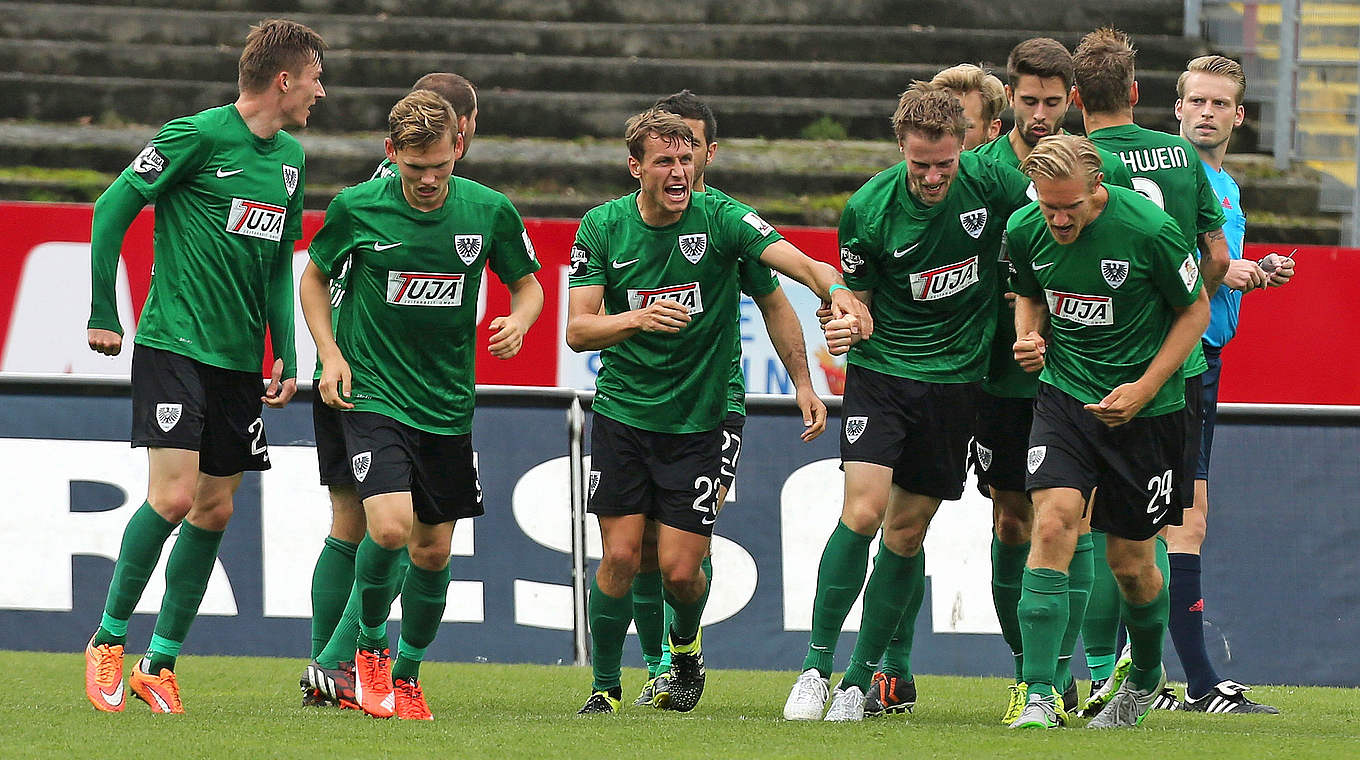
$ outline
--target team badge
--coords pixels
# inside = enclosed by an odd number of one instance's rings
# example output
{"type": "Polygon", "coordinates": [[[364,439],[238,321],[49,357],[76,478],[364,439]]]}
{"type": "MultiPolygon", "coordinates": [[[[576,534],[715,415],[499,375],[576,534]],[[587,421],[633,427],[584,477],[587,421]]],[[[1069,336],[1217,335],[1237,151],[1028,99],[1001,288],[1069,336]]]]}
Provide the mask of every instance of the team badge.
{"type": "Polygon", "coordinates": [[[293,196],[297,188],[299,180],[299,172],[298,168],[283,163],[282,168],[282,173],[284,185],[289,198],[293,196]]]}
{"type": "Polygon", "coordinates": [[[370,470],[371,464],[371,451],[366,451],[352,456],[352,468],[355,479],[360,482],[363,482],[370,470]]]}
{"type": "Polygon", "coordinates": [[[589,475],[589,493],[588,498],[593,498],[600,481],[601,476],[601,472],[597,470],[592,470],[589,475]]]}
{"type": "Polygon", "coordinates": [[[168,160],[154,145],[149,143],[135,158],[132,165],[133,172],[149,183],[153,183],[157,180],[168,164],[168,160]]]}
{"type": "Polygon", "coordinates": [[[483,240],[482,234],[466,234],[464,235],[455,235],[455,249],[459,257],[465,265],[471,266],[481,253],[483,240]]]}
{"type": "Polygon", "coordinates": [[[1102,259],[1100,263],[1100,270],[1104,279],[1111,287],[1116,289],[1120,287],[1126,280],[1130,270],[1129,262],[1116,260],[1102,259]]]}
{"type": "Polygon", "coordinates": [[[529,236],[526,230],[522,230],[522,240],[529,258],[533,261],[537,262],[536,252],[529,236]]]}
{"type": "Polygon", "coordinates": [[[975,450],[978,463],[982,470],[989,471],[993,458],[993,454],[992,450],[975,442],[975,450]]]}
{"type": "Polygon", "coordinates": [[[570,271],[569,273],[571,277],[583,277],[587,272],[587,265],[590,254],[588,250],[579,244],[573,244],[570,253],[570,271]]]}
{"type": "Polygon", "coordinates": [[[156,421],[158,426],[164,432],[168,432],[176,426],[182,416],[182,404],[178,403],[162,403],[157,405],[156,412],[156,421]]]}
{"type": "Polygon", "coordinates": [[[854,274],[864,262],[863,258],[854,252],[848,247],[842,247],[840,250],[840,256],[842,271],[847,274],[854,274]]]}
{"type": "Polygon", "coordinates": [[[707,233],[696,233],[679,236],[678,243],[680,251],[691,264],[697,264],[706,252],[707,244],[707,233]]]}
{"type": "Polygon", "coordinates": [[[1042,464],[1046,455],[1046,446],[1034,446],[1029,448],[1027,458],[1027,469],[1030,474],[1034,474],[1042,464]]]}
{"type": "Polygon", "coordinates": [[[979,239],[986,226],[988,219],[988,213],[985,207],[963,213],[959,215],[960,222],[965,232],[975,239],[979,239]]]}
{"type": "Polygon", "coordinates": [[[868,416],[852,416],[845,419],[844,428],[845,436],[847,441],[852,444],[858,440],[867,428],[868,416]]]}

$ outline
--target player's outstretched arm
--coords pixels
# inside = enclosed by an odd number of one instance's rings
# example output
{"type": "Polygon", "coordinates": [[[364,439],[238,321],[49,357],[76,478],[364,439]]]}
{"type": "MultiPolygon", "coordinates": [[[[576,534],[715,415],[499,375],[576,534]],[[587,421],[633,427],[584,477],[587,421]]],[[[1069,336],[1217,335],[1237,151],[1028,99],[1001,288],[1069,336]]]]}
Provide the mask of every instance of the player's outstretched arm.
{"type": "Polygon", "coordinates": [[[119,176],[95,203],[91,231],[91,312],[87,327],[87,339],[91,350],[114,357],[120,353],[123,333],[117,310],[116,288],[117,270],[123,240],[129,227],[147,201],[125,178],[119,176]]]}
{"type": "Polygon", "coordinates": [[[641,332],[676,333],[690,321],[688,309],[677,301],[666,299],[657,300],[643,308],[623,312],[619,314],[608,314],[602,309],[604,285],[584,285],[571,288],[569,298],[569,312],[565,338],[569,347],[578,352],[604,349],[617,344],[641,332]]]}
{"type": "Polygon", "coordinates": [[[797,402],[803,418],[804,430],[800,436],[805,442],[813,440],[824,431],[826,423],[826,405],[815,395],[807,362],[806,348],[801,325],[794,309],[781,288],[776,287],[772,292],[754,299],[760,310],[772,343],[795,387],[797,402]]]}
{"type": "Polygon", "coordinates": [[[1015,315],[1015,326],[1017,339],[1013,345],[1013,356],[1022,369],[1028,372],[1037,372],[1043,369],[1045,361],[1046,341],[1042,334],[1047,330],[1049,314],[1047,305],[1042,299],[1016,294],[1014,303],[1015,315]]]}
{"type": "Polygon", "coordinates": [[[510,314],[493,319],[489,326],[494,331],[489,341],[489,350],[492,356],[498,359],[509,359],[517,355],[523,344],[523,339],[540,314],[544,304],[544,295],[541,286],[533,274],[528,274],[507,285],[511,298],[510,314]]]}
{"type": "Polygon", "coordinates": [[[760,262],[801,283],[814,292],[822,301],[830,303],[834,320],[846,319],[846,326],[861,339],[867,339],[872,335],[873,323],[868,308],[845,284],[839,273],[830,265],[812,259],[786,240],[779,240],[766,247],[760,256],[760,262]]]}
{"type": "Polygon", "coordinates": [[[1228,274],[1231,260],[1225,234],[1222,228],[1199,234],[1197,244],[1201,253],[1200,272],[1205,288],[1210,297],[1228,274]]]}
{"type": "Polygon", "coordinates": [[[284,239],[279,244],[268,288],[266,308],[272,350],[275,360],[270,384],[261,399],[270,408],[284,408],[296,392],[296,373],[295,331],[293,301],[292,263],[295,241],[284,239]]]}
{"type": "Polygon", "coordinates": [[[335,340],[331,316],[331,306],[327,276],[314,262],[309,261],[299,283],[299,297],[306,322],[317,347],[317,354],[322,363],[323,369],[317,389],[326,405],[340,409],[352,409],[354,405],[346,400],[351,396],[351,372],[335,340]]]}

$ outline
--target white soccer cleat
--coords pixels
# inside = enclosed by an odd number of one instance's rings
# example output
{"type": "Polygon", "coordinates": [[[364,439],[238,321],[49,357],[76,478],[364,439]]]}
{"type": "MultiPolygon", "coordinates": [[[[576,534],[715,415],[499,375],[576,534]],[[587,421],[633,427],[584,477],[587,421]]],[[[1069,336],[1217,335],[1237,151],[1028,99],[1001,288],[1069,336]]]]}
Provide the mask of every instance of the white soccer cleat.
{"type": "Polygon", "coordinates": [[[821,719],[830,693],[829,679],[822,677],[815,668],[810,668],[800,675],[794,685],[784,707],[783,717],[787,720],[795,720],[812,721],[821,719]]]}
{"type": "Polygon", "coordinates": [[[833,722],[863,721],[865,713],[865,695],[859,686],[851,686],[847,688],[837,688],[833,695],[831,705],[823,720],[833,722]]]}

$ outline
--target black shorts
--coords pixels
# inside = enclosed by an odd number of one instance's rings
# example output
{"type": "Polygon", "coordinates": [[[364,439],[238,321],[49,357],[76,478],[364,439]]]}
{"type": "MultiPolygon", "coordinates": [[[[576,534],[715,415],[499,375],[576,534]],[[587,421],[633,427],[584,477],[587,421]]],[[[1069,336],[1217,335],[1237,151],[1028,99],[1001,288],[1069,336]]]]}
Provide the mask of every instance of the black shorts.
{"type": "Polygon", "coordinates": [[[943,384],[896,377],[850,364],[847,368],[842,415],[841,462],[864,462],[890,467],[894,484],[911,493],[948,500],[958,499],[962,494],[966,477],[966,456],[974,415],[975,396],[980,392],[976,383],[943,384]]]}
{"type": "Polygon", "coordinates": [[[1179,480],[1178,487],[1184,508],[1193,508],[1194,489],[1193,484],[1199,465],[1202,444],[1203,422],[1203,374],[1185,379],[1185,407],[1182,413],[1185,417],[1185,443],[1182,455],[1182,461],[1177,476],[1179,480]]]}
{"type": "Polygon", "coordinates": [[[1163,526],[1181,524],[1182,503],[1177,474],[1183,460],[1186,415],[1180,411],[1152,417],[1140,417],[1111,429],[1084,408],[1080,401],[1046,383],[1041,383],[1035,403],[1034,421],[1027,458],[1027,488],[1031,491],[1057,487],[1076,488],[1088,500],[1094,487],[1100,489],[1092,515],[1091,528],[1131,540],[1145,540],[1157,534],[1163,526]]]}
{"type": "Polygon", "coordinates": [[[484,514],[475,454],[471,442],[471,435],[441,435],[420,430],[380,414],[354,411],[340,412],[345,441],[357,490],[362,499],[386,493],[410,492],[415,516],[424,524],[435,525],[484,514]]]}
{"type": "Polygon", "coordinates": [[[735,481],[737,467],[741,449],[745,415],[729,411],[724,420],[722,427],[721,467],[719,478],[720,486],[725,490],[730,491],[735,481]]]}
{"type": "Polygon", "coordinates": [[[322,401],[320,391],[313,394],[312,411],[318,463],[321,485],[330,486],[354,486],[355,482],[351,469],[351,464],[346,448],[341,419],[342,412],[327,405],[322,401]]]}
{"type": "Polygon", "coordinates": [[[134,346],[131,376],[133,411],[131,446],[185,449],[199,452],[199,471],[210,476],[228,477],[247,471],[270,470],[264,426],[261,416],[263,382],[260,373],[229,370],[207,365],[174,352],[138,344],[134,346]]]}
{"type": "Polygon", "coordinates": [[[700,535],[711,536],[718,512],[716,498],[722,467],[723,427],[706,432],[675,434],[646,431],[595,413],[592,424],[588,511],[599,516],[615,516],[641,514],[671,527],[700,535]]]}
{"type": "Polygon", "coordinates": [[[1025,492],[1025,466],[1029,436],[1032,424],[1034,400],[1030,398],[997,397],[984,392],[977,395],[976,420],[970,454],[981,493],[990,499],[991,490],[1025,492]]]}
{"type": "Polygon", "coordinates": [[[1202,423],[1195,479],[1208,481],[1208,477],[1217,413],[1219,386],[1221,371],[1221,348],[1204,343],[1203,348],[1209,368],[1201,377],[1202,391],[1201,395],[1202,423]]]}

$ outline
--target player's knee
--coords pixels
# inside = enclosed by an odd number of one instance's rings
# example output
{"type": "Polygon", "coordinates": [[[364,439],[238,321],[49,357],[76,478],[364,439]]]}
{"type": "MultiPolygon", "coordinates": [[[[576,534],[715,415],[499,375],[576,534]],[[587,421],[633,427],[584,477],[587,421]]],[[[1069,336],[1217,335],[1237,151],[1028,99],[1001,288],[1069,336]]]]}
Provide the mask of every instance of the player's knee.
{"type": "Polygon", "coordinates": [[[412,545],[409,550],[410,560],[413,565],[427,571],[437,572],[443,570],[450,560],[449,547],[445,545],[434,545],[418,546],[412,545]]]}
{"type": "Polygon", "coordinates": [[[881,505],[860,501],[847,502],[843,509],[841,520],[850,530],[861,535],[871,536],[878,531],[882,525],[886,504],[881,505]]]}
{"type": "Polygon", "coordinates": [[[602,558],[602,566],[607,568],[609,573],[616,576],[630,578],[639,572],[641,561],[641,548],[639,544],[624,543],[611,545],[605,548],[602,558]]]}
{"type": "Polygon", "coordinates": [[[670,558],[660,566],[664,585],[678,587],[699,582],[703,579],[701,564],[702,556],[697,557],[676,557],[670,558]]]}
{"type": "Polygon", "coordinates": [[[367,528],[367,534],[372,540],[384,549],[393,550],[406,546],[410,536],[410,525],[395,521],[370,522],[367,528]]]}
{"type": "Polygon", "coordinates": [[[194,504],[192,491],[185,489],[168,489],[163,491],[153,492],[148,497],[149,502],[158,515],[172,523],[177,523],[186,518],[189,514],[194,504]]]}
{"type": "Polygon", "coordinates": [[[913,523],[903,525],[893,526],[884,530],[883,541],[888,549],[898,555],[907,557],[914,556],[921,550],[925,536],[927,524],[918,525],[913,523]]]}
{"type": "Polygon", "coordinates": [[[1029,541],[1033,526],[1032,521],[1028,516],[1023,517],[1002,509],[997,515],[995,521],[995,534],[1001,542],[1008,545],[1018,545],[1029,541]]]}

